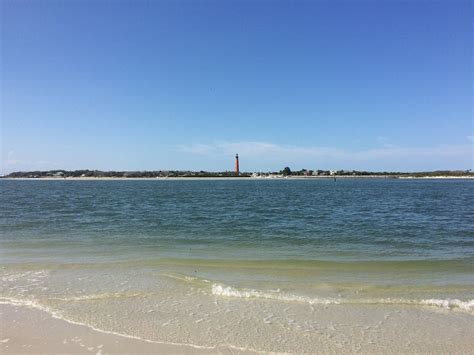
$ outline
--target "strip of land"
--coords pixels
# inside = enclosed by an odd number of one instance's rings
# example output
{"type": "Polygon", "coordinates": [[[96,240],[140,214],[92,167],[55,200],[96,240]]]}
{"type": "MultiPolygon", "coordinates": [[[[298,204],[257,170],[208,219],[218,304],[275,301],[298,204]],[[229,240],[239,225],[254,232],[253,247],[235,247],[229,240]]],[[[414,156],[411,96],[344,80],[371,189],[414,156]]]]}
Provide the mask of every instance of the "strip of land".
{"type": "Polygon", "coordinates": [[[250,177],[155,177],[157,178],[143,177],[130,178],[124,177],[60,177],[34,177],[30,178],[26,177],[21,177],[15,178],[9,177],[1,178],[1,180],[7,180],[58,181],[62,181],[66,180],[73,181],[131,181],[152,180],[156,181],[163,180],[186,181],[191,180],[212,180],[216,181],[229,180],[235,181],[258,180],[313,180],[344,179],[414,179],[412,180],[421,179],[425,180],[434,179],[474,179],[474,176],[403,176],[399,177],[387,176],[343,176],[336,175],[332,176],[286,176],[250,177]]]}
{"type": "Polygon", "coordinates": [[[211,178],[216,179],[285,179],[289,178],[300,179],[305,178],[309,179],[320,178],[433,178],[443,179],[454,178],[474,178],[474,173],[469,170],[458,170],[454,171],[446,170],[423,172],[377,172],[349,170],[311,170],[303,169],[296,171],[292,171],[287,167],[278,172],[241,172],[225,171],[219,172],[197,171],[166,171],[162,170],[154,171],[111,171],[89,170],[75,170],[23,171],[13,172],[5,176],[0,176],[0,178],[7,179],[68,179],[73,180],[120,179],[173,179],[177,178],[184,179],[207,179],[211,178]]]}

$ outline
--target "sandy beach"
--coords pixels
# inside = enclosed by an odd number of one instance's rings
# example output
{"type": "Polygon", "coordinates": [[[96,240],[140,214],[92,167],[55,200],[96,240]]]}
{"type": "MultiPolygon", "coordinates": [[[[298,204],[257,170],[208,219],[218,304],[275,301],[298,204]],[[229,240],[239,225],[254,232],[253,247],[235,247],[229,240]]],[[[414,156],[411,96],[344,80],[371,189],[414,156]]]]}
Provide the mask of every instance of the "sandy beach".
{"type": "Polygon", "coordinates": [[[0,304],[0,354],[34,354],[43,353],[82,354],[87,353],[99,355],[110,353],[134,353],[187,354],[251,354],[252,352],[233,349],[228,347],[204,348],[147,341],[119,335],[98,331],[84,325],[76,324],[60,319],[55,318],[47,312],[29,307],[0,304]]]}
{"type": "MultiPolygon", "coordinates": [[[[319,311],[317,320],[328,327],[322,331],[319,342],[314,342],[310,353],[361,353],[365,354],[388,353],[470,353],[474,345],[472,338],[474,327],[472,315],[441,310],[437,312],[413,311],[404,307],[393,307],[387,311],[382,309],[354,308],[348,312],[343,308],[328,310],[323,308],[319,311]]],[[[237,349],[223,345],[212,348],[207,348],[170,344],[148,341],[102,331],[56,318],[47,312],[30,307],[0,304],[0,350],[1,354],[74,353],[89,353],[99,355],[109,353],[209,354],[243,354],[268,353],[237,349]]]]}

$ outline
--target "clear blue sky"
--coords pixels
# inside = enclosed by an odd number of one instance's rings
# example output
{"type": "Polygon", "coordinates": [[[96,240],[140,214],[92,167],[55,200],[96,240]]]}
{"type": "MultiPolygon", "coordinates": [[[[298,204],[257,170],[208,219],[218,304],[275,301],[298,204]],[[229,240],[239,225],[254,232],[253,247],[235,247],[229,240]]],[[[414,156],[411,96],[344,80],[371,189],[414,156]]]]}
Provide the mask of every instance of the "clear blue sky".
{"type": "Polygon", "coordinates": [[[396,170],[473,169],[472,62],[472,9],[470,1],[130,1],[28,1],[2,0],[1,5],[1,174],[19,170],[74,169],[158,170],[163,169],[232,170],[234,153],[240,153],[242,171],[278,170],[282,168],[396,170]]]}

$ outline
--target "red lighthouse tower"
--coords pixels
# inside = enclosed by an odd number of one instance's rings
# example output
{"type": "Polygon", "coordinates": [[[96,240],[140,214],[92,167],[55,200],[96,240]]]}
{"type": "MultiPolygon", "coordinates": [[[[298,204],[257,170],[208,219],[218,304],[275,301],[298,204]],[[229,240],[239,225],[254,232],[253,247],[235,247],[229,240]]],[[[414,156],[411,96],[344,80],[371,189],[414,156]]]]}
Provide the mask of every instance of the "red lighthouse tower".
{"type": "Polygon", "coordinates": [[[236,154],[235,159],[235,175],[238,176],[239,176],[239,158],[238,154],[236,154]]]}

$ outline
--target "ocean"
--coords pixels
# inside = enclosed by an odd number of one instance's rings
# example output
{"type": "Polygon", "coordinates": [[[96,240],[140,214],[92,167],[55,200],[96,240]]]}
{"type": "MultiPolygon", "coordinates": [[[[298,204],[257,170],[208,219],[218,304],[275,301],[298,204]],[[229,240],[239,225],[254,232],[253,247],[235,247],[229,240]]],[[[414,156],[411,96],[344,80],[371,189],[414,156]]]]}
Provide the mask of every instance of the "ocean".
{"type": "Polygon", "coordinates": [[[89,326],[97,330],[153,341],[209,348],[224,344],[235,348],[267,352],[308,352],[332,350],[344,345],[354,352],[382,338],[389,340],[393,329],[396,339],[417,335],[418,328],[446,320],[452,328],[456,319],[463,319],[463,331],[473,330],[474,297],[474,181],[458,179],[348,179],[333,179],[145,180],[84,181],[70,180],[0,180],[0,302],[39,308],[59,318],[89,326]],[[402,326],[406,318],[416,323],[402,326]],[[398,320],[389,324],[390,317],[398,320]]]}

